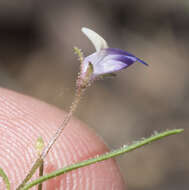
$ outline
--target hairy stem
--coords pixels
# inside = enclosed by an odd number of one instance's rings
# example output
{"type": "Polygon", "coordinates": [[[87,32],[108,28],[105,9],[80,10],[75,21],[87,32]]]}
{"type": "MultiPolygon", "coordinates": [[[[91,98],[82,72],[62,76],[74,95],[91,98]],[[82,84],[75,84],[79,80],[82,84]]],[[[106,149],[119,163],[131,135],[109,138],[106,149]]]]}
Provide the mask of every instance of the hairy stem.
{"type": "Polygon", "coordinates": [[[85,89],[81,88],[79,88],[76,90],[76,94],[73,102],[69,112],[66,116],[63,122],[47,145],[43,150],[42,152],[34,163],[32,167],[27,175],[20,185],[18,186],[16,190],[20,190],[31,178],[36,171],[41,165],[42,164],[44,159],[47,155],[51,148],[58,138],[62,133],[65,128],[69,122],[72,116],[74,111],[75,111],[83,93],[85,89]]]}
{"type": "Polygon", "coordinates": [[[53,145],[61,134],[62,132],[65,128],[69,122],[72,116],[74,111],[75,111],[80,100],[82,95],[82,89],[79,89],[76,94],[74,101],[72,104],[72,105],[69,112],[61,125],[58,129],[53,137],[43,151],[41,155],[41,158],[44,159],[50,150],[53,145]]]}

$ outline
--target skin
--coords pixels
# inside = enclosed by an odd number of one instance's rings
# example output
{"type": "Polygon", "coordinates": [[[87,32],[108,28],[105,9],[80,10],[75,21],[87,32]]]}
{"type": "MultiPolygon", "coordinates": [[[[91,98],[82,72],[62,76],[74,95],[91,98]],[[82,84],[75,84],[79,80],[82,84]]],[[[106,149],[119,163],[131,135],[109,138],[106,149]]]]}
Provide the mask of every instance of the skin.
{"type": "MultiPolygon", "coordinates": [[[[57,128],[62,122],[66,113],[52,106],[38,100],[4,89],[0,89],[0,166],[7,174],[11,183],[11,190],[15,190],[16,186],[22,181],[37,156],[35,145],[37,138],[41,136],[46,144],[55,132],[57,128]]],[[[89,128],[83,123],[73,117],[70,122],[59,139],[57,141],[45,160],[45,168],[44,173],[47,173],[70,164],[90,158],[108,151],[107,147],[102,140],[102,139],[97,136],[92,129],[89,128]]],[[[51,190],[55,189],[60,190],[89,190],[93,189],[104,190],[121,190],[125,189],[124,181],[116,164],[113,158],[105,161],[75,170],[44,183],[43,190],[51,190]]],[[[0,178],[0,190],[6,189],[5,188],[4,184],[0,178]]]]}

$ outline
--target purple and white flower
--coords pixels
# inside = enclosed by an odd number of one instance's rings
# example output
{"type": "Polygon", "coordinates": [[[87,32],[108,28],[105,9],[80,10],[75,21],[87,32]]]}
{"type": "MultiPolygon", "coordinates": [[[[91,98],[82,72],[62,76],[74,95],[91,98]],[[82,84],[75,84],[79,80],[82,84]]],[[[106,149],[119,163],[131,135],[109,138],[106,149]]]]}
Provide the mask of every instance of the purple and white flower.
{"type": "Polygon", "coordinates": [[[145,65],[149,65],[143,61],[135,56],[129,53],[119,49],[113,48],[109,48],[107,42],[99,35],[95,32],[87,28],[82,28],[82,31],[88,38],[93,44],[96,50],[96,52],[84,58],[84,59],[81,66],[81,71],[80,76],[81,78],[85,78],[89,65],[89,63],[92,67],[92,71],[91,75],[90,80],[93,80],[102,76],[109,74],[111,74],[126,68],[131,65],[135,62],[139,62],[145,65]]]}

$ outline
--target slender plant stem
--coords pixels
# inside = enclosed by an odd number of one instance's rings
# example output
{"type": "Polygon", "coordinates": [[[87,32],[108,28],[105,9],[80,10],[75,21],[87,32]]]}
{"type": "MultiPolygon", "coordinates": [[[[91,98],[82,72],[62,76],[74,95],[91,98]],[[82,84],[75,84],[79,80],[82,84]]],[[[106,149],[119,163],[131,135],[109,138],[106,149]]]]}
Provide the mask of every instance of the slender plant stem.
{"type": "Polygon", "coordinates": [[[6,190],[10,190],[11,186],[10,188],[10,183],[8,177],[2,168],[0,168],[0,178],[1,176],[6,186],[6,190]]]}
{"type": "Polygon", "coordinates": [[[35,162],[35,165],[34,163],[31,169],[25,178],[22,182],[18,187],[16,190],[20,190],[23,186],[24,188],[24,186],[31,178],[37,169],[39,166],[40,168],[40,166],[43,161],[40,156],[35,162]]]}
{"type": "Polygon", "coordinates": [[[62,133],[65,128],[69,122],[72,116],[74,111],[75,111],[83,93],[85,89],[79,88],[76,90],[76,94],[73,102],[69,112],[66,116],[63,122],[47,145],[43,150],[42,152],[34,163],[32,167],[27,175],[20,185],[18,186],[16,190],[20,190],[31,178],[33,175],[43,162],[44,159],[47,155],[51,148],[58,138],[62,133]]]}
{"type": "MultiPolygon", "coordinates": [[[[43,176],[44,166],[44,161],[43,161],[39,169],[39,177],[42,177],[43,176]]],[[[38,190],[42,190],[42,185],[44,184],[40,183],[38,187],[38,190]]]]}
{"type": "Polygon", "coordinates": [[[95,163],[109,159],[123,154],[134,150],[148,144],[168,136],[180,133],[184,130],[182,129],[175,129],[173,130],[168,130],[164,132],[160,133],[156,133],[150,137],[133,143],[134,144],[128,145],[126,145],[120,148],[110,152],[97,156],[88,160],[83,161],[75,164],[70,165],[59,170],[57,170],[49,174],[43,176],[35,180],[30,183],[26,184],[21,190],[27,190],[36,185],[43,182],[55,177],[63,174],[76,169],[90,165],[95,163]]]}
{"type": "Polygon", "coordinates": [[[75,98],[73,102],[69,112],[61,125],[58,129],[53,137],[43,151],[41,155],[41,158],[44,159],[50,150],[53,145],[61,134],[62,134],[62,132],[65,128],[69,122],[72,116],[74,111],[75,111],[80,100],[82,95],[83,90],[82,89],[78,89],[76,92],[75,98]]]}

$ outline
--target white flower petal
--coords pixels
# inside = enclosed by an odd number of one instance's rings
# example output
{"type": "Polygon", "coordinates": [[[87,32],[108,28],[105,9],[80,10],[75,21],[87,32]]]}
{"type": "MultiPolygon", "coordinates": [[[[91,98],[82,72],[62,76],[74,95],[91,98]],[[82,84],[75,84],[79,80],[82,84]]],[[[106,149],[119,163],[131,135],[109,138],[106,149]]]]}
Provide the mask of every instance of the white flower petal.
{"type": "Polygon", "coordinates": [[[105,48],[108,48],[108,45],[106,41],[98,34],[92,30],[84,27],[80,30],[88,37],[88,38],[92,43],[94,46],[97,52],[98,51],[99,51],[105,48]]]}

